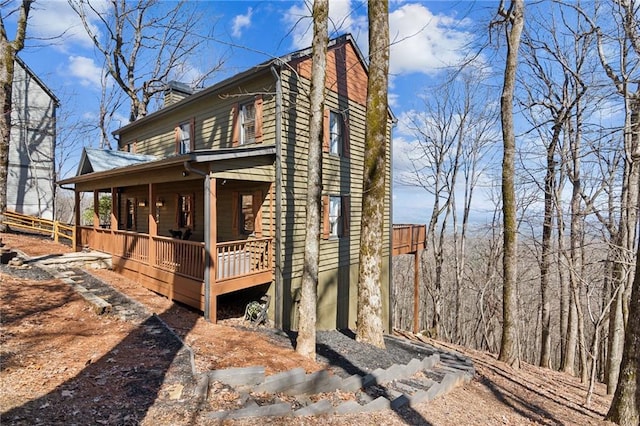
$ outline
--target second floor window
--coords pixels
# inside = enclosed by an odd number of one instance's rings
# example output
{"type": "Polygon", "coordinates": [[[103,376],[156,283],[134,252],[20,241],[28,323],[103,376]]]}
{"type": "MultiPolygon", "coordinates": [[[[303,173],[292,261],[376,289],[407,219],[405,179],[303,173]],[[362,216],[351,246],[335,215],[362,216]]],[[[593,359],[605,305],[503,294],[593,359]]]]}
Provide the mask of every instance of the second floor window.
{"type": "Polygon", "coordinates": [[[232,136],[231,145],[236,146],[255,143],[261,143],[263,139],[262,119],[263,107],[263,100],[261,95],[257,95],[249,101],[245,101],[233,105],[232,112],[233,117],[232,126],[232,136]]]}
{"type": "Polygon", "coordinates": [[[256,112],[254,102],[246,104],[241,105],[240,110],[240,139],[239,143],[244,144],[255,143],[256,139],[256,112]]]}
{"type": "Polygon", "coordinates": [[[329,120],[329,153],[336,155],[341,155],[342,153],[343,136],[344,130],[343,131],[344,124],[342,118],[340,114],[334,111],[330,111],[329,120]]]}
{"type": "Polygon", "coordinates": [[[190,152],[194,150],[194,119],[182,123],[175,127],[175,132],[176,154],[185,154],[190,152]]]}
{"type": "Polygon", "coordinates": [[[335,156],[344,157],[349,157],[350,148],[348,119],[348,114],[333,110],[325,109],[324,113],[323,136],[323,152],[331,154],[335,156]]]}

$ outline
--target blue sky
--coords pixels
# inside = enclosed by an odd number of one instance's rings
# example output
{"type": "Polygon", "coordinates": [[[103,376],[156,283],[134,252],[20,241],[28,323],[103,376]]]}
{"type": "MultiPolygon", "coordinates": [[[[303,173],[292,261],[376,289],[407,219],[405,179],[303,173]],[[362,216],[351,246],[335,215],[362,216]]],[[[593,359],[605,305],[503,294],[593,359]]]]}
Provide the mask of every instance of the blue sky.
{"type": "MultiPolygon", "coordinates": [[[[469,44],[486,36],[486,16],[495,12],[497,2],[445,1],[390,1],[390,36],[392,40],[389,95],[390,105],[399,122],[394,131],[394,173],[399,174],[407,164],[404,154],[413,137],[402,121],[421,105],[420,98],[441,75],[446,67],[460,60],[469,44]]],[[[200,1],[195,4],[206,16],[213,41],[207,48],[207,54],[199,57],[200,62],[190,64],[192,73],[207,65],[207,59],[225,56],[224,67],[209,84],[234,74],[272,57],[310,46],[311,22],[308,2],[294,1],[248,1],[200,1]]],[[[30,68],[48,85],[61,101],[61,115],[73,120],[90,122],[97,112],[100,95],[100,78],[101,62],[77,17],[64,0],[40,0],[35,3],[29,22],[27,47],[19,54],[30,68]]],[[[351,0],[331,0],[330,5],[330,37],[349,32],[353,35],[362,51],[367,54],[368,35],[366,2],[351,0]]],[[[394,184],[394,223],[426,223],[431,213],[431,199],[423,189],[394,184]]],[[[85,136],[80,145],[97,147],[96,138],[85,136]]],[[[75,173],[77,159],[71,158],[66,167],[68,173],[75,173]]],[[[15,24],[10,18],[6,23],[9,38],[13,38],[15,24]]],[[[479,196],[476,207],[482,210],[486,200],[479,196]]],[[[124,115],[120,119],[123,125],[128,121],[124,115]]]]}

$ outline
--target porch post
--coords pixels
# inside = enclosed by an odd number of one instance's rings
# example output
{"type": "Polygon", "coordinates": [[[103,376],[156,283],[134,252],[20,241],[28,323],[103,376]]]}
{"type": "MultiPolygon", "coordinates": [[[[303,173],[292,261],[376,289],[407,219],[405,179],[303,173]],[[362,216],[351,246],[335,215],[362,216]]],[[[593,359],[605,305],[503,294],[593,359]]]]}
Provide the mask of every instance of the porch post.
{"type": "MultiPolygon", "coordinates": [[[[76,189],[74,192],[74,221],[76,241],[75,239],[74,244],[73,250],[78,251],[78,234],[79,236],[78,228],[81,224],[80,200],[80,194],[76,189]]],[[[81,245],[86,244],[86,241],[80,241],[81,245]]],[[[85,235],[87,234],[82,234],[85,235]]]]}
{"type": "Polygon", "coordinates": [[[154,267],[156,263],[156,250],[154,237],[158,235],[157,229],[156,214],[158,208],[156,205],[156,194],[155,185],[150,182],[148,192],[149,207],[148,224],[149,239],[148,242],[148,261],[150,266],[154,267]]]}
{"type": "Polygon", "coordinates": [[[93,227],[95,228],[99,228],[100,226],[99,209],[99,191],[94,189],[93,194],[93,227]]]}
{"type": "Polygon", "coordinates": [[[413,318],[413,331],[416,335],[419,331],[419,257],[420,249],[416,248],[414,255],[414,295],[413,318]]]}
{"type": "Polygon", "coordinates": [[[205,318],[215,324],[217,321],[217,294],[215,290],[217,263],[217,191],[217,178],[207,175],[204,180],[204,205],[205,227],[204,231],[205,235],[205,246],[206,258],[204,282],[205,290],[205,318]]]}
{"type": "Polygon", "coordinates": [[[112,187],[111,190],[112,206],[110,215],[111,229],[117,231],[119,227],[118,221],[119,203],[119,196],[117,187],[112,187]]]}

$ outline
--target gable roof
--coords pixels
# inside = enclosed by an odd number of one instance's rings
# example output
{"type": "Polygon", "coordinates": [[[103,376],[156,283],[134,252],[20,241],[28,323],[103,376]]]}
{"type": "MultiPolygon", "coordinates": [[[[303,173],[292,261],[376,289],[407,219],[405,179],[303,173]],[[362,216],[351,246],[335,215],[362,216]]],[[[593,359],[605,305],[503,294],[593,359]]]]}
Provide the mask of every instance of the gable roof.
{"type": "MultiPolygon", "coordinates": [[[[244,71],[219,82],[205,89],[199,91],[194,94],[130,123],[112,132],[113,135],[119,135],[125,131],[144,123],[155,120],[189,104],[218,91],[224,88],[236,85],[240,82],[256,76],[261,73],[270,73],[271,66],[279,67],[292,61],[299,60],[312,54],[312,47],[308,47],[276,58],[270,59],[244,71]]],[[[351,34],[347,33],[328,41],[328,50],[336,46],[348,43],[352,45],[360,62],[368,74],[368,68],[367,63],[351,34]]]]}
{"type": "Polygon", "coordinates": [[[99,172],[118,168],[125,167],[156,160],[157,157],[150,155],[145,155],[135,154],[123,151],[118,151],[89,148],[84,148],[77,171],[77,176],[95,172],[99,172]]]}
{"type": "Polygon", "coordinates": [[[15,58],[15,62],[39,85],[55,103],[56,107],[60,107],[60,101],[46,84],[27,66],[25,62],[16,55],[15,58]]]}

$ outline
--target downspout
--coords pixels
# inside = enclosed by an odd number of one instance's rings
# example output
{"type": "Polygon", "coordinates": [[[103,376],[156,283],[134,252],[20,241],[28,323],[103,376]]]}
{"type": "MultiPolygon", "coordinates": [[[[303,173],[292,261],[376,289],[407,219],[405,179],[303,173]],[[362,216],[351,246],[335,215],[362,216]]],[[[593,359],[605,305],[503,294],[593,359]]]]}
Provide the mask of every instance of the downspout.
{"type": "MultiPolygon", "coordinates": [[[[182,164],[187,172],[196,174],[204,177],[204,193],[206,196],[204,203],[204,241],[206,250],[210,250],[211,245],[210,236],[210,229],[211,225],[210,220],[211,215],[209,198],[211,181],[209,174],[197,169],[191,167],[190,161],[186,161],[182,164]]],[[[210,317],[210,296],[211,292],[210,273],[212,253],[211,255],[205,257],[204,282],[204,317],[209,320],[210,317]]]]}
{"type": "MultiPolygon", "coordinates": [[[[275,216],[275,295],[274,322],[276,328],[282,329],[283,325],[283,299],[284,295],[282,271],[281,259],[282,207],[282,117],[282,84],[279,72],[273,64],[270,68],[276,80],[276,117],[275,140],[276,151],[275,166],[275,199],[275,216]]],[[[282,65],[278,61],[278,66],[282,65]]]]}

